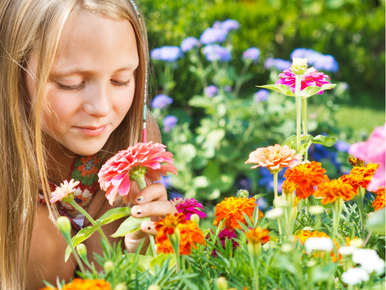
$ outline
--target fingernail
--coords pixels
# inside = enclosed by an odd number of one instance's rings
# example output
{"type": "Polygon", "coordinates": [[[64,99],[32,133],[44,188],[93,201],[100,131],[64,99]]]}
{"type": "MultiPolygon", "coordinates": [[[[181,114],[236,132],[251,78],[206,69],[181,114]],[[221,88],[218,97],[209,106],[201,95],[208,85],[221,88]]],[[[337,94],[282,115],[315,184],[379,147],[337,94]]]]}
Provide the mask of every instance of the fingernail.
{"type": "Polygon", "coordinates": [[[151,228],[149,224],[148,226],[148,230],[151,230],[151,228]]]}
{"type": "Polygon", "coordinates": [[[142,212],[140,207],[137,206],[133,209],[136,211],[137,215],[140,215],[141,213],[142,212]]]}
{"type": "Polygon", "coordinates": [[[142,196],[138,196],[136,200],[139,202],[143,201],[144,199],[144,197],[142,196]]]}

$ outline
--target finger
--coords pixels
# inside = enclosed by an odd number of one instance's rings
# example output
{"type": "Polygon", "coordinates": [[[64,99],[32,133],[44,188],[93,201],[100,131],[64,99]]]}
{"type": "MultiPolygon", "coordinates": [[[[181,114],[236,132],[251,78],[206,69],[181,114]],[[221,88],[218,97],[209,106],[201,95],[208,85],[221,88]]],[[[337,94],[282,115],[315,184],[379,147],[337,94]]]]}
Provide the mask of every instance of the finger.
{"type": "Polygon", "coordinates": [[[173,214],[177,212],[177,211],[174,205],[169,201],[165,201],[161,200],[163,201],[156,201],[138,205],[134,206],[131,210],[131,214],[135,217],[140,217],[159,216],[164,216],[171,213],[173,214]]]}
{"type": "Polygon", "coordinates": [[[146,222],[142,222],[141,226],[141,230],[145,233],[153,235],[156,235],[157,233],[156,229],[155,228],[155,223],[150,221],[144,221],[146,222]]]}
{"type": "Polygon", "coordinates": [[[137,194],[132,200],[133,204],[140,204],[147,203],[153,201],[157,201],[162,200],[166,201],[167,199],[167,194],[166,189],[163,185],[159,183],[155,183],[150,185],[137,194]]]}

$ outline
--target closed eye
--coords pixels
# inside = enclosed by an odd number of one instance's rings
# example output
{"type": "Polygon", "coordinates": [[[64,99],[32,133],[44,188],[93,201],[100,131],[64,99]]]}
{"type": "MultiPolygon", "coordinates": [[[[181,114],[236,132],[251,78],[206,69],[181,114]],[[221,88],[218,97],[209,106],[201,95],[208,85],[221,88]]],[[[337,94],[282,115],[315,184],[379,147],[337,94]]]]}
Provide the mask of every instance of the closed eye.
{"type": "Polygon", "coordinates": [[[77,90],[82,88],[84,84],[84,82],[81,83],[77,85],[71,86],[65,86],[59,83],[57,83],[60,89],[65,90],[77,90]]]}
{"type": "Polygon", "coordinates": [[[121,82],[114,80],[109,80],[116,86],[128,86],[131,80],[129,80],[125,82],[121,82]]]}

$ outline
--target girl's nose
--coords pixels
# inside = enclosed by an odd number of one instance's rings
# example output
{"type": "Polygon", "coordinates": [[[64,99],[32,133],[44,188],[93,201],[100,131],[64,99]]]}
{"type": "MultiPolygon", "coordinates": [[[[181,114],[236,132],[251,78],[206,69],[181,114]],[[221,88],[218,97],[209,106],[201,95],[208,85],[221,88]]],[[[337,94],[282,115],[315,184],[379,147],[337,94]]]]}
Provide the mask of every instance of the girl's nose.
{"type": "Polygon", "coordinates": [[[108,87],[101,86],[97,86],[92,92],[88,92],[89,94],[86,99],[83,106],[85,112],[90,115],[94,116],[98,118],[104,117],[108,115],[111,111],[112,107],[111,100],[111,94],[108,87]]]}

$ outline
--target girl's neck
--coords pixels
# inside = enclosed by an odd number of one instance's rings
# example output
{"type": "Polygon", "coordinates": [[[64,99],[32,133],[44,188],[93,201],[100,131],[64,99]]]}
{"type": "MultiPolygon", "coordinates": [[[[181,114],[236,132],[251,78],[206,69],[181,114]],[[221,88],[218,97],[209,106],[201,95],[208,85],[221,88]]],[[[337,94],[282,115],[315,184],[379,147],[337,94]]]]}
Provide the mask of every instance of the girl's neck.
{"type": "Polygon", "coordinates": [[[72,152],[65,147],[58,143],[57,142],[57,146],[49,146],[47,149],[47,167],[48,177],[49,181],[57,185],[61,183],[69,177],[71,169],[71,166],[75,160],[79,156],[72,152]]]}

